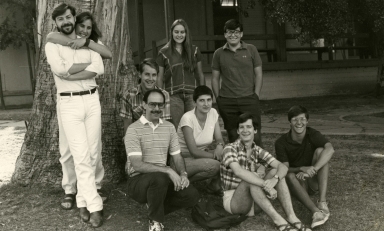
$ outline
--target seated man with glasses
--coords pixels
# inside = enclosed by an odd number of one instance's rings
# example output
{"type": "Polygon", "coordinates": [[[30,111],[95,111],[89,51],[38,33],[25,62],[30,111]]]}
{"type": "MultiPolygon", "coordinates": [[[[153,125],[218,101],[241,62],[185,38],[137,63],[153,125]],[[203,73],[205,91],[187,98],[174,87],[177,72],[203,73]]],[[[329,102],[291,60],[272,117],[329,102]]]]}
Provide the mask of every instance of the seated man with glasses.
{"type": "MultiPolygon", "coordinates": [[[[156,82],[158,77],[159,67],[155,60],[151,58],[145,58],[141,63],[139,67],[140,77],[140,83],[136,86],[124,92],[121,100],[121,104],[120,115],[123,119],[124,123],[124,134],[126,133],[128,126],[137,120],[145,113],[144,106],[143,97],[147,90],[156,89],[160,89],[156,86],[156,82]]],[[[162,89],[161,90],[165,96],[165,104],[161,118],[165,120],[171,120],[170,109],[170,97],[168,92],[162,89]]]]}
{"type": "Polygon", "coordinates": [[[153,89],[146,92],[143,97],[145,113],[139,119],[128,127],[124,140],[128,159],[127,163],[129,176],[128,181],[128,196],[138,202],[147,204],[149,221],[149,230],[163,230],[163,223],[165,215],[179,209],[195,206],[199,198],[199,193],[189,182],[183,157],[181,155],[177,134],[174,125],[167,121],[163,121],[160,117],[165,106],[165,97],[161,90],[157,89],[153,89]],[[169,152],[175,167],[173,169],[166,165],[169,152]]]}
{"type": "Polygon", "coordinates": [[[224,30],[224,36],[226,39],[226,44],[215,51],[212,62],[212,87],[221,116],[228,134],[229,142],[233,142],[238,138],[236,121],[239,115],[245,112],[251,112],[254,121],[257,121],[258,127],[255,136],[255,143],[261,147],[261,126],[259,98],[262,86],[262,62],[257,49],[254,45],[246,43],[240,40],[243,36],[243,26],[237,19],[231,19],[225,23],[224,30]]]}
{"type": "Polygon", "coordinates": [[[275,148],[277,159],[289,168],[288,173],[286,177],[288,185],[293,195],[312,212],[313,218],[311,227],[314,228],[325,223],[328,219],[330,215],[326,199],[326,195],[328,182],[329,168],[329,162],[334,152],[332,144],[319,132],[311,127],[307,127],[309,117],[307,109],[301,106],[292,106],[288,112],[288,119],[291,128],[289,132],[281,136],[275,143],[275,148]],[[309,195],[319,192],[319,199],[316,204],[311,199],[309,195]]]}

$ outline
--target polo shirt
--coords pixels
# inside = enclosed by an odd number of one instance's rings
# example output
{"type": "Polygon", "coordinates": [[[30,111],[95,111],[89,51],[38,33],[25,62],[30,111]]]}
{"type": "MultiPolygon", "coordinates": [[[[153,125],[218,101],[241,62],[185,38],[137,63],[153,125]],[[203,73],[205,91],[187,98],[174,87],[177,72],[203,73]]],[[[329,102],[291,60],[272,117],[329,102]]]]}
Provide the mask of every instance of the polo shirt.
{"type": "Polygon", "coordinates": [[[212,64],[211,65],[212,69],[220,72],[222,81],[220,90],[219,95],[223,97],[230,98],[237,98],[247,96],[254,94],[255,90],[255,77],[254,68],[263,65],[257,49],[254,45],[245,43],[246,42],[241,41],[241,46],[234,52],[230,50],[227,43],[222,47],[216,50],[213,56],[212,64]]]}
{"type": "Polygon", "coordinates": [[[244,145],[240,139],[238,139],[234,142],[226,145],[223,151],[223,158],[220,167],[220,173],[222,185],[224,186],[224,190],[236,189],[242,180],[237,176],[233,172],[229,165],[234,162],[238,162],[241,167],[246,170],[256,173],[258,168],[262,165],[268,167],[276,159],[268,152],[264,150],[258,146],[253,142],[252,146],[252,150],[251,154],[249,158],[247,158],[246,149],[244,145]]]}
{"type": "Polygon", "coordinates": [[[275,143],[275,148],[277,159],[281,162],[288,162],[290,167],[294,167],[311,166],[312,164],[313,156],[316,149],[320,147],[324,147],[325,144],[329,142],[320,132],[310,127],[306,127],[306,133],[303,140],[301,144],[293,140],[291,136],[291,130],[287,133],[282,135],[275,143]]]}
{"type": "MultiPolygon", "coordinates": [[[[145,115],[144,100],[143,102],[144,95],[141,90],[141,86],[140,84],[124,92],[122,97],[121,99],[120,116],[124,118],[130,119],[134,122],[140,118],[144,113],[145,115]]],[[[160,117],[165,120],[169,120],[171,119],[170,110],[170,98],[168,92],[162,89],[160,89],[163,93],[165,97],[165,108],[161,111],[163,111],[163,115],[160,117]]],[[[156,85],[154,89],[159,89],[156,85]]]]}
{"type": "Polygon", "coordinates": [[[148,163],[164,167],[166,166],[167,156],[168,151],[172,155],[176,155],[180,153],[179,144],[175,128],[170,122],[159,119],[159,123],[155,126],[142,115],[139,119],[128,127],[124,140],[127,156],[128,175],[131,177],[141,173],[136,172],[131,165],[129,157],[132,156],[142,156],[142,162],[148,163]]]}
{"type": "MultiPolygon", "coordinates": [[[[173,51],[169,43],[160,49],[156,61],[158,65],[164,68],[164,89],[170,93],[170,95],[181,93],[187,93],[192,94],[197,85],[196,80],[199,80],[199,76],[197,72],[197,68],[196,65],[193,72],[184,68],[184,62],[180,53],[176,51],[177,50],[173,51]]],[[[198,46],[192,45],[193,56],[196,62],[195,63],[201,62],[201,54],[198,46]]]]}

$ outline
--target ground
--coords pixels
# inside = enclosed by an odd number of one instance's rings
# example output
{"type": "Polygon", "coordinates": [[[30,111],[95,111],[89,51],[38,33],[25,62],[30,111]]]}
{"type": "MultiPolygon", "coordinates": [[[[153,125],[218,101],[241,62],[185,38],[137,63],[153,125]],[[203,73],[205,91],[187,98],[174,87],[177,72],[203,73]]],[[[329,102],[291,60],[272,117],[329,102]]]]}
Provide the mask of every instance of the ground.
{"type": "MultiPolygon", "coordinates": [[[[331,215],[330,220],[323,226],[315,230],[365,230],[374,231],[384,230],[384,196],[383,192],[384,182],[382,171],[384,163],[384,153],[383,136],[373,136],[361,135],[343,136],[327,135],[336,150],[331,163],[331,176],[329,184],[328,198],[331,215]]],[[[12,184],[4,184],[0,189],[0,230],[92,230],[78,218],[78,209],[67,211],[60,209],[59,202],[63,194],[62,189],[44,185],[36,185],[29,187],[24,187],[12,184]]],[[[126,183],[123,182],[117,185],[108,185],[107,187],[110,191],[110,199],[104,208],[105,212],[105,224],[98,230],[147,230],[146,207],[129,199],[125,193],[126,183]]],[[[376,98],[369,95],[365,96],[315,97],[308,98],[262,101],[262,109],[264,114],[285,114],[289,107],[294,104],[300,104],[305,106],[313,112],[317,110],[323,112],[337,108],[347,108],[356,105],[382,105],[384,98],[376,98]]],[[[25,129],[11,129],[0,127],[0,157],[1,161],[0,178],[4,183],[8,183],[12,171],[6,166],[14,164],[22,144],[25,129]]],[[[190,210],[181,210],[167,216],[164,224],[167,230],[203,230],[191,220],[190,210]]],[[[254,217],[249,218],[240,225],[230,230],[274,230],[272,221],[264,214],[260,214],[254,217]]],[[[311,224],[311,215],[300,203],[293,199],[294,208],[299,218],[306,224],[311,224]]],[[[263,142],[266,149],[274,153],[274,141],[281,135],[277,134],[263,134],[263,142]]],[[[218,202],[221,199],[205,194],[205,182],[196,185],[203,197],[207,197],[218,202]]],[[[282,208],[277,201],[272,201],[274,205],[282,215],[282,208]]],[[[351,120],[366,120],[366,117],[359,116],[351,120]]],[[[378,118],[383,118],[382,114],[372,116],[378,118]]],[[[0,119],[11,119],[3,117],[0,111],[0,119]]],[[[17,119],[27,119],[27,117],[20,117],[17,119]]],[[[317,200],[317,196],[313,196],[313,200],[317,200]]]]}

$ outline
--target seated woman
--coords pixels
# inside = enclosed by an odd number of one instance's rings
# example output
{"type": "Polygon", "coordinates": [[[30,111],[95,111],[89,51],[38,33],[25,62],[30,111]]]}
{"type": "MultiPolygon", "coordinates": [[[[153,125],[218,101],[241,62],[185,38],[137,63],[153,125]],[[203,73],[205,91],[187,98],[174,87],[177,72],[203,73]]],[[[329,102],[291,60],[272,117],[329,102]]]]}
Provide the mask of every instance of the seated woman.
{"type": "Polygon", "coordinates": [[[194,90],[193,99],[196,105],[194,109],[185,113],[181,119],[177,131],[181,151],[184,158],[187,171],[190,182],[198,181],[213,178],[207,188],[208,193],[221,194],[220,177],[219,179],[220,161],[222,158],[222,152],[224,144],[218,120],[219,116],[216,110],[212,106],[212,102],[213,94],[211,89],[203,85],[204,86],[199,86],[194,90]],[[214,136],[216,143],[216,149],[209,152],[208,147],[213,141],[214,136]]]}
{"type": "Polygon", "coordinates": [[[65,46],[71,46],[72,49],[78,49],[83,47],[88,48],[100,54],[103,59],[112,59],[112,54],[109,48],[104,45],[99,39],[101,36],[101,32],[100,32],[92,15],[90,12],[82,12],[76,16],[75,29],[76,34],[81,37],[73,40],[65,36],[58,32],[52,32],[47,35],[47,42],[59,44],[65,46]],[[86,47],[87,39],[89,44],[86,47]]]}

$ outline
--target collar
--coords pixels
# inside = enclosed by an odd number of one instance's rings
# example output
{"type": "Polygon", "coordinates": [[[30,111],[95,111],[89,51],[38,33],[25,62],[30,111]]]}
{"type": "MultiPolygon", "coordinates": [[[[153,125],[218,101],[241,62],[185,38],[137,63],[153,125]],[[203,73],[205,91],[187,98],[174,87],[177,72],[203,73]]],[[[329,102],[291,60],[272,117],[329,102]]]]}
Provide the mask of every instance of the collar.
{"type": "MultiPolygon", "coordinates": [[[[246,49],[246,43],[245,43],[242,41],[240,41],[240,47],[236,50],[242,49],[246,49]]],[[[228,43],[225,43],[224,47],[223,45],[223,50],[227,49],[230,50],[229,45],[228,47],[228,43]]]]}
{"type": "MultiPolygon", "coordinates": [[[[153,123],[147,120],[144,115],[142,115],[139,120],[140,120],[140,122],[144,125],[148,123],[149,124],[153,124],[153,123]]],[[[161,118],[159,118],[159,124],[163,124],[163,122],[161,118]]]]}
{"type": "MultiPolygon", "coordinates": [[[[245,145],[241,140],[239,137],[235,142],[236,142],[236,143],[239,147],[241,150],[245,150],[245,145]]],[[[255,142],[253,140],[251,147],[251,149],[254,149],[256,146],[255,142]]]]}
{"type": "MultiPolygon", "coordinates": [[[[137,95],[142,92],[141,85],[142,84],[138,84],[136,88],[137,88],[136,95],[137,95]]],[[[159,89],[155,84],[154,89],[159,89]]]]}
{"type": "MultiPolygon", "coordinates": [[[[288,143],[294,144],[298,144],[298,142],[297,142],[292,139],[292,135],[291,134],[292,130],[291,128],[287,134],[287,138],[286,138],[288,143]]],[[[306,130],[305,135],[303,139],[303,140],[309,135],[308,128],[307,126],[306,130]]]]}

